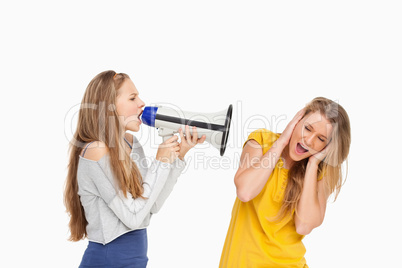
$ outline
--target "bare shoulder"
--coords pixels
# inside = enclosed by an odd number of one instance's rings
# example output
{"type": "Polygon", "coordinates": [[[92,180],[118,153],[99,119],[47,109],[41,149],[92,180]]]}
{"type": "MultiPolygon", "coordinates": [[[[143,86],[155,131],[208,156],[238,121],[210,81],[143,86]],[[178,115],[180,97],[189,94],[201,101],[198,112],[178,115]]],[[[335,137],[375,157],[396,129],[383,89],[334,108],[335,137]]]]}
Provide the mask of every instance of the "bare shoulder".
{"type": "Polygon", "coordinates": [[[88,145],[89,144],[86,144],[82,151],[81,156],[87,159],[95,161],[99,161],[102,157],[108,153],[108,148],[104,142],[99,141],[95,141],[88,145]]]}

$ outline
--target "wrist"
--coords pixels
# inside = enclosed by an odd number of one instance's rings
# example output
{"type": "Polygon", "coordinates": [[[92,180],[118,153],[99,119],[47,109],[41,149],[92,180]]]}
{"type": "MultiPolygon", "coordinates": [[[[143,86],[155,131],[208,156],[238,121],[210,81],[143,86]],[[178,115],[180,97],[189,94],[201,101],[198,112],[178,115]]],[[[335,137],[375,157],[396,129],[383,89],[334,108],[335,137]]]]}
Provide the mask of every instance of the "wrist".
{"type": "Polygon", "coordinates": [[[180,150],[178,157],[178,159],[179,157],[182,161],[189,150],[180,150]]]}
{"type": "Polygon", "coordinates": [[[184,158],[187,152],[180,152],[178,156],[179,159],[183,161],[184,161],[184,158]]]}
{"type": "Polygon", "coordinates": [[[283,150],[287,145],[289,143],[282,138],[280,136],[275,142],[273,146],[274,148],[274,146],[281,150],[283,150]]]}
{"type": "Polygon", "coordinates": [[[318,166],[321,161],[316,158],[317,157],[311,156],[309,159],[308,163],[307,165],[309,166],[318,168],[318,166]]]}
{"type": "Polygon", "coordinates": [[[157,156],[155,159],[161,162],[166,163],[170,163],[170,159],[167,157],[163,157],[157,156]]]}

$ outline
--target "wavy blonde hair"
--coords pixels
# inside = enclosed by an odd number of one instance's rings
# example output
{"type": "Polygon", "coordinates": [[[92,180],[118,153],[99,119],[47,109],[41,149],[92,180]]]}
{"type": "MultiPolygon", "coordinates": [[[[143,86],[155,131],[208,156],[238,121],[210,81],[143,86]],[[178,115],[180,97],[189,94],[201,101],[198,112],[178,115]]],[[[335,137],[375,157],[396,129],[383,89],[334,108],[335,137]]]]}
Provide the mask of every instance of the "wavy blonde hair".
{"type": "MultiPolygon", "coordinates": [[[[351,131],[349,118],[347,113],[343,107],[337,103],[324,97],[317,97],[306,105],[304,117],[312,113],[319,111],[321,115],[325,117],[332,125],[332,134],[331,141],[332,145],[328,148],[329,150],[326,157],[319,165],[317,173],[317,177],[325,176],[325,188],[328,193],[334,193],[334,202],[338,196],[344,181],[344,177],[346,178],[342,172],[342,164],[346,159],[346,175],[348,167],[347,158],[349,153],[351,138],[351,131]]],[[[281,209],[278,214],[277,220],[291,214],[296,208],[302,193],[303,185],[307,164],[309,159],[307,158],[295,163],[290,169],[288,175],[288,181],[281,209]]]]}
{"type": "Polygon", "coordinates": [[[70,145],[69,151],[70,155],[68,167],[68,173],[64,193],[64,202],[66,210],[70,217],[69,228],[71,233],[69,241],[79,241],[87,236],[86,228],[87,224],[83,207],[82,207],[78,193],[77,171],[79,160],[79,156],[85,144],[94,141],[100,141],[104,143],[108,149],[110,164],[112,170],[122,191],[127,198],[127,191],[135,198],[142,197],[143,191],[142,182],[142,178],[138,168],[126,151],[124,138],[125,130],[119,119],[115,105],[119,90],[126,79],[130,79],[128,75],[123,73],[118,74],[114,71],[106,71],[99,74],[91,80],[84,94],[79,112],[77,128],[70,145]]]}

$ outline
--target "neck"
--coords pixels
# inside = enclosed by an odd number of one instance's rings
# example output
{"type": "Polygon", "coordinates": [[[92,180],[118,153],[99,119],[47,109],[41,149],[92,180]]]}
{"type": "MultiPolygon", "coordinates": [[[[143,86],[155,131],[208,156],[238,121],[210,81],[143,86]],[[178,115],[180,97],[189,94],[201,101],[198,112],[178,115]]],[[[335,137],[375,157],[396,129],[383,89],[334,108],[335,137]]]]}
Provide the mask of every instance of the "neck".
{"type": "Polygon", "coordinates": [[[130,144],[134,143],[133,142],[133,136],[130,134],[126,132],[125,131],[123,138],[124,138],[128,141],[129,141],[130,144]]]}
{"type": "Polygon", "coordinates": [[[124,137],[123,137],[125,145],[124,147],[128,154],[130,154],[132,150],[133,138],[133,136],[127,133],[125,133],[124,137]]]}

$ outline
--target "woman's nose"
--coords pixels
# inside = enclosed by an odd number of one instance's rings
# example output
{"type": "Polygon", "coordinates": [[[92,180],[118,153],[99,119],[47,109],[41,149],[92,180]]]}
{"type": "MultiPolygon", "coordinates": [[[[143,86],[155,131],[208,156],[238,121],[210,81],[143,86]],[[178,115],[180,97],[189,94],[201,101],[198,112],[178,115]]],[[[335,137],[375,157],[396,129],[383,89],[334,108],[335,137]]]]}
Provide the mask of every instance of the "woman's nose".
{"type": "Polygon", "coordinates": [[[309,135],[305,137],[304,140],[305,144],[309,147],[311,148],[313,145],[313,139],[314,139],[313,135],[309,135]]]}
{"type": "Polygon", "coordinates": [[[145,103],[140,99],[138,100],[140,100],[139,104],[139,108],[143,108],[145,105],[145,103]]]}

